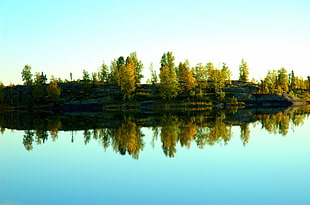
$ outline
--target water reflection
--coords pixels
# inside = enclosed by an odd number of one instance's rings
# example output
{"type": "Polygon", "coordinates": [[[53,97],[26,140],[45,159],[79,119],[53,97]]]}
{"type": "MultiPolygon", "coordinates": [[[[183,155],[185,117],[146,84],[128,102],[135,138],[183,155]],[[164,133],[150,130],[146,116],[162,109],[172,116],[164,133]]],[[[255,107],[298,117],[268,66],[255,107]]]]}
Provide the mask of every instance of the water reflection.
{"type": "Polygon", "coordinates": [[[142,127],[148,127],[153,133],[151,145],[153,148],[156,141],[160,139],[163,153],[168,157],[174,157],[177,152],[176,148],[178,143],[183,147],[190,148],[192,143],[196,144],[198,148],[203,148],[207,145],[212,146],[216,144],[227,144],[233,137],[232,126],[240,126],[240,139],[244,146],[249,142],[251,133],[250,126],[251,123],[259,124],[262,128],[273,134],[287,135],[290,129],[302,125],[305,118],[310,114],[310,106],[291,108],[284,110],[262,110],[258,109],[254,110],[224,110],[196,112],[192,112],[188,111],[184,112],[152,113],[153,114],[129,112],[121,113],[117,112],[111,113],[66,113],[68,114],[42,113],[12,112],[0,113],[0,119],[1,133],[5,133],[5,128],[12,129],[24,130],[24,133],[22,142],[26,150],[31,151],[34,145],[44,144],[49,138],[53,141],[58,140],[58,132],[72,130],[71,142],[74,142],[73,130],[83,130],[84,144],[87,145],[91,140],[98,141],[104,149],[112,147],[115,152],[124,155],[131,155],[134,159],[138,159],[145,146],[144,138],[145,134],[141,130],[142,127]]]}

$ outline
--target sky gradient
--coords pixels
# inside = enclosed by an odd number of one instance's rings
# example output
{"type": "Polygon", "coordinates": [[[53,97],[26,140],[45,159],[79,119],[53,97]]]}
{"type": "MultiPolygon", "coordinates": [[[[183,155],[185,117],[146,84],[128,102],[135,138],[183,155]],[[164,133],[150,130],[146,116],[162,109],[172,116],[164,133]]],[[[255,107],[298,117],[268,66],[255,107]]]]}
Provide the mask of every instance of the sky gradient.
{"type": "Polygon", "coordinates": [[[52,1],[34,0],[23,1],[19,0],[0,0],[0,81],[7,85],[11,82],[15,84],[22,84],[21,72],[25,64],[32,65],[32,72],[43,72],[47,74],[48,78],[52,75],[65,79],[70,79],[71,72],[74,79],[81,78],[83,69],[92,72],[97,71],[103,60],[109,65],[112,59],[122,56],[127,56],[132,52],[136,51],[140,60],[144,63],[144,82],[148,77],[150,63],[154,62],[154,68],[158,69],[161,56],[164,52],[172,51],[176,58],[176,65],[187,58],[192,66],[201,63],[213,62],[217,66],[222,62],[226,62],[233,73],[232,79],[238,79],[238,67],[243,57],[250,67],[250,78],[254,77],[258,80],[264,77],[268,70],[284,67],[289,71],[294,70],[296,75],[305,77],[310,74],[310,61],[308,60],[310,51],[310,0],[278,1],[241,1],[224,1],[166,0],[148,1],[138,0],[126,1],[116,0],[110,1],[90,0],[86,1],[78,0],[56,0],[52,1]]]}

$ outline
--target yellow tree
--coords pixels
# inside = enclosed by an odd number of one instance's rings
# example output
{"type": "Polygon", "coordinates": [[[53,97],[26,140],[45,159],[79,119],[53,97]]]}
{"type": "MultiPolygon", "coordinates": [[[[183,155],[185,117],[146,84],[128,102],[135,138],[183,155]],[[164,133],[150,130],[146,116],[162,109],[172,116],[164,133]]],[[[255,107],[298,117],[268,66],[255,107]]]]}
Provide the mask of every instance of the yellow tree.
{"type": "Polygon", "coordinates": [[[285,68],[282,67],[282,68],[278,70],[278,84],[279,88],[281,88],[284,92],[287,91],[288,91],[289,85],[289,77],[285,68]]]}
{"type": "Polygon", "coordinates": [[[121,91],[124,95],[125,100],[126,99],[130,98],[130,95],[135,91],[136,87],[136,81],[135,68],[135,64],[131,57],[129,55],[126,60],[125,64],[120,66],[120,85],[121,91]]]}
{"type": "Polygon", "coordinates": [[[61,93],[61,89],[58,86],[58,84],[56,78],[53,76],[52,75],[50,82],[50,83],[46,88],[48,95],[49,99],[53,102],[55,103],[59,102],[60,97],[61,93]]]}
{"type": "Polygon", "coordinates": [[[179,81],[181,81],[184,86],[185,87],[181,87],[182,91],[190,92],[191,91],[197,86],[196,80],[193,74],[193,70],[190,69],[189,61],[187,59],[184,63],[180,62],[178,68],[178,77],[179,81]]]}

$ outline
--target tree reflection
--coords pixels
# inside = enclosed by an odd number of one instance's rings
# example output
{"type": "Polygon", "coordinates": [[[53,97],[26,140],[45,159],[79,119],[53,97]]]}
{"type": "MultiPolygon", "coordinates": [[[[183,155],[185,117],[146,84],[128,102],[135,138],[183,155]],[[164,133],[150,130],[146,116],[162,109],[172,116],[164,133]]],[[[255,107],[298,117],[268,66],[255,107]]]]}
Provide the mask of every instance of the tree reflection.
{"type": "Polygon", "coordinates": [[[170,157],[174,157],[174,155],[176,152],[176,145],[178,140],[178,136],[180,132],[180,127],[179,129],[180,123],[177,117],[176,116],[172,116],[166,115],[162,117],[162,120],[160,124],[162,124],[161,133],[160,133],[162,144],[162,148],[165,155],[170,157]]]}
{"type": "Polygon", "coordinates": [[[34,140],[33,138],[34,136],[34,132],[29,130],[25,130],[24,133],[25,133],[23,137],[23,144],[26,150],[29,151],[33,149],[33,145],[32,144],[34,140]]]}
{"type": "Polygon", "coordinates": [[[249,123],[243,123],[245,124],[241,124],[240,127],[240,137],[242,141],[244,146],[249,142],[250,134],[250,132],[249,123]]]}
{"type": "Polygon", "coordinates": [[[190,148],[190,146],[191,142],[195,140],[196,132],[197,134],[198,127],[194,122],[190,121],[186,122],[182,122],[180,128],[180,132],[179,137],[180,143],[182,147],[185,146],[188,148],[190,148]]]}
{"type": "Polygon", "coordinates": [[[62,126],[62,124],[59,117],[57,115],[57,117],[50,119],[47,121],[47,131],[48,129],[52,139],[52,141],[56,141],[56,140],[58,137],[58,132],[59,130],[62,126]]]}
{"type": "Polygon", "coordinates": [[[160,140],[163,153],[168,157],[175,157],[178,147],[183,147],[190,148],[193,142],[200,148],[204,148],[206,145],[211,146],[218,144],[226,144],[232,139],[232,125],[236,126],[240,126],[240,138],[244,146],[249,143],[251,131],[251,123],[260,124],[262,129],[266,130],[270,133],[286,136],[290,130],[303,124],[306,117],[310,112],[310,106],[298,108],[292,108],[285,110],[281,110],[272,114],[265,114],[271,110],[239,110],[233,113],[225,110],[218,110],[207,112],[189,113],[185,112],[181,113],[170,113],[150,115],[108,115],[101,118],[100,113],[94,118],[85,121],[86,116],[77,121],[80,115],[72,115],[78,117],[70,121],[67,116],[53,115],[34,117],[30,115],[26,116],[21,116],[9,113],[9,114],[0,116],[0,127],[3,132],[5,128],[14,129],[18,126],[24,126],[23,144],[26,150],[32,150],[34,141],[38,145],[45,143],[48,139],[49,133],[53,141],[57,141],[59,130],[71,130],[73,143],[73,131],[82,129],[74,129],[75,125],[83,129],[84,143],[86,145],[93,141],[98,141],[105,150],[110,147],[117,153],[124,155],[131,155],[134,159],[138,159],[140,154],[143,150],[145,144],[141,127],[151,127],[153,134],[150,143],[153,148],[156,142],[160,140]],[[14,115],[14,121],[9,121],[14,115]],[[10,127],[6,124],[14,125],[15,127],[10,127]]]}
{"type": "Polygon", "coordinates": [[[116,129],[111,130],[110,136],[112,139],[112,146],[114,150],[122,155],[124,155],[127,153],[133,157],[133,158],[138,159],[140,151],[142,151],[144,147],[143,136],[144,136],[141,131],[141,128],[133,121],[129,118],[125,118],[121,125],[116,129]]]}
{"type": "Polygon", "coordinates": [[[196,142],[199,148],[204,148],[205,145],[214,145],[218,143],[224,142],[225,144],[230,140],[232,136],[231,125],[227,125],[222,121],[226,118],[225,117],[224,115],[218,115],[220,116],[216,117],[215,121],[212,126],[211,124],[209,127],[202,127],[198,128],[196,135],[196,142]]]}
{"type": "Polygon", "coordinates": [[[290,121],[290,117],[291,116],[280,113],[273,115],[266,114],[260,115],[259,115],[262,127],[262,129],[266,129],[269,132],[273,134],[280,134],[284,136],[287,135],[289,129],[290,121]]]}

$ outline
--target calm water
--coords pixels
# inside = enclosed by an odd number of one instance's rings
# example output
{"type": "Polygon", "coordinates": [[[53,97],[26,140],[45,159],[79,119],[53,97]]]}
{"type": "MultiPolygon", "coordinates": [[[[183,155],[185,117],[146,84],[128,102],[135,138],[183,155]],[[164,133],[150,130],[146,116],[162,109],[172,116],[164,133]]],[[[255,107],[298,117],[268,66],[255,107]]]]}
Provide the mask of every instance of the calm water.
{"type": "Polygon", "coordinates": [[[10,113],[0,114],[0,123],[2,134],[0,138],[0,204],[147,204],[310,204],[310,121],[308,108],[279,111],[265,110],[221,111],[217,112],[209,111],[196,113],[128,114],[98,114],[94,113],[82,114],[53,115],[49,114],[10,113]]]}

